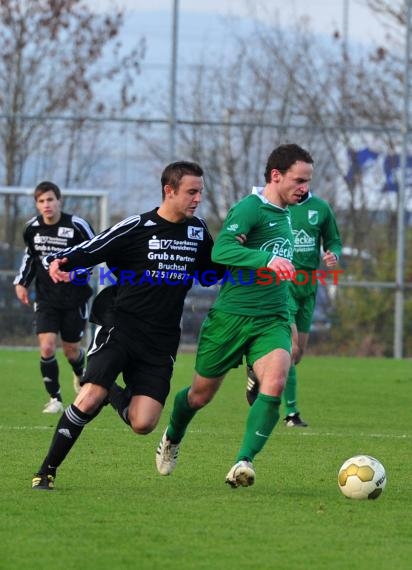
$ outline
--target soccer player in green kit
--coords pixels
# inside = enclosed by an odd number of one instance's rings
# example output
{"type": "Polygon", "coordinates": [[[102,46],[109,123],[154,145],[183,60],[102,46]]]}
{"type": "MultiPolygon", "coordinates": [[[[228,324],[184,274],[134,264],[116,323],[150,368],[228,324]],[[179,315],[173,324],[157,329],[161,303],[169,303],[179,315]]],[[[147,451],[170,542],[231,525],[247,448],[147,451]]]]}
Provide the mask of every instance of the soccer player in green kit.
{"type": "MultiPolygon", "coordinates": [[[[306,349],[315,306],[318,286],[318,281],[316,271],[321,263],[321,246],[324,252],[322,259],[328,270],[336,265],[341,254],[342,246],[339,231],[333,211],[327,202],[308,192],[297,205],[290,207],[291,220],[294,236],[294,245],[293,264],[297,272],[295,278],[289,282],[289,308],[291,317],[292,337],[292,361],[283,395],[283,401],[285,408],[285,415],[284,422],[287,427],[307,427],[307,423],[301,418],[297,405],[297,387],[296,366],[301,360],[306,349]]],[[[253,404],[259,390],[259,383],[253,369],[248,365],[247,372],[248,379],[246,395],[249,404],[253,404]]]]}
{"type": "Polygon", "coordinates": [[[226,476],[226,481],[231,487],[250,486],[255,482],[254,458],[262,449],[279,419],[279,405],[291,361],[291,331],[288,307],[288,280],[294,276],[294,268],[291,262],[293,254],[293,238],[288,205],[297,203],[308,190],[313,171],[313,160],[308,152],[295,144],[285,144],[274,149],[268,159],[265,171],[266,185],[258,192],[253,192],[230,209],[212,251],[212,260],[227,266],[227,277],[221,287],[220,292],[201,328],[195,366],[196,372],[192,385],[177,393],[168,426],[157,449],[156,464],[160,475],[169,475],[175,467],[180,444],[188,426],[198,410],[210,402],[218,390],[226,373],[241,364],[244,355],[260,381],[260,391],[248,414],[244,435],[235,463],[226,476]],[[236,238],[239,234],[247,239],[242,243],[236,238]]]}

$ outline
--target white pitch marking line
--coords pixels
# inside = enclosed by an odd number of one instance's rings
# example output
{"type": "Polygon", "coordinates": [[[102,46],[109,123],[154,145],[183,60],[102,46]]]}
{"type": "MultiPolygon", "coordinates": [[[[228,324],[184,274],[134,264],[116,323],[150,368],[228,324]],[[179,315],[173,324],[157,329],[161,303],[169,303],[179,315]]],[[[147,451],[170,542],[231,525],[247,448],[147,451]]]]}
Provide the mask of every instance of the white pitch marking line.
{"type": "MultiPolygon", "coordinates": [[[[411,437],[410,434],[396,434],[374,433],[355,433],[351,434],[347,433],[343,434],[344,433],[325,432],[325,433],[320,432],[304,431],[306,432],[300,431],[299,434],[300,435],[308,437],[309,436],[326,437],[359,437],[382,438],[407,439],[411,437]]],[[[284,434],[280,434],[277,431],[277,435],[286,435],[284,434]]]]}
{"type": "MultiPolygon", "coordinates": [[[[346,433],[326,432],[303,431],[303,428],[298,432],[294,429],[293,434],[297,434],[306,437],[354,437],[380,438],[399,439],[407,439],[411,438],[411,434],[396,434],[374,433],[356,433],[350,434],[346,433]]],[[[0,425],[0,430],[8,431],[41,430],[55,430],[55,426],[8,426],[0,425]]],[[[87,430],[102,431],[112,431],[113,428],[107,428],[88,426],[87,430]]],[[[292,436],[291,428],[287,428],[289,430],[282,433],[278,431],[273,433],[274,436],[292,436]]],[[[194,433],[206,435],[211,433],[200,430],[189,430],[190,433],[194,433]]],[[[126,426],[122,429],[126,431],[131,431],[126,426]]]]}

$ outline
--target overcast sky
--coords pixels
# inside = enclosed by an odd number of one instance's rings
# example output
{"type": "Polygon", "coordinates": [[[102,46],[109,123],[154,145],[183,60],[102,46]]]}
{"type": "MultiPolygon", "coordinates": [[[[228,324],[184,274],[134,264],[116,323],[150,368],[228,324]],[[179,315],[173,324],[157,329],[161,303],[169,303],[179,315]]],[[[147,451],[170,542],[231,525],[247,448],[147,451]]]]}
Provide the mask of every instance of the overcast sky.
{"type": "MultiPolygon", "coordinates": [[[[297,21],[304,17],[308,19],[308,24],[313,31],[329,37],[337,30],[343,35],[344,24],[347,20],[347,37],[349,43],[358,44],[382,43],[383,32],[372,14],[365,8],[365,0],[176,0],[179,11],[178,28],[178,58],[180,70],[212,58],[216,63],[229,52],[233,45],[233,34],[228,33],[228,21],[223,17],[233,15],[239,19],[232,21],[244,37],[253,32],[253,19],[257,17],[266,23],[274,22],[294,32],[297,21]]],[[[171,35],[174,0],[85,0],[93,10],[106,11],[112,9],[114,5],[124,8],[128,14],[121,35],[121,39],[125,46],[133,45],[138,37],[146,37],[147,47],[143,65],[145,83],[159,88],[170,68],[171,54],[171,35]]]]}
{"type": "MultiPolygon", "coordinates": [[[[227,15],[231,14],[242,17],[249,17],[252,12],[266,21],[268,14],[275,15],[278,22],[285,26],[293,27],[293,21],[305,15],[309,20],[313,29],[320,32],[327,33],[336,28],[343,30],[344,14],[347,15],[349,37],[355,41],[370,42],[378,41],[382,36],[382,30],[369,11],[365,6],[365,0],[223,0],[177,0],[180,12],[201,13],[227,15]]],[[[140,12],[172,11],[174,0],[88,0],[94,8],[105,9],[116,4],[129,10],[140,12]]]]}

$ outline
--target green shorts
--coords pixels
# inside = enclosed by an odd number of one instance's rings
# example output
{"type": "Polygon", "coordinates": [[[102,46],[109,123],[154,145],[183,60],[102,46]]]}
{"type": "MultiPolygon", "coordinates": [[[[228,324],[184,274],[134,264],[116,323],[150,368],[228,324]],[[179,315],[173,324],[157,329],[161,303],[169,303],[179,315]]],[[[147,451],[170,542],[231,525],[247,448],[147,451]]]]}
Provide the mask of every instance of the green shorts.
{"type": "Polygon", "coordinates": [[[309,333],[311,326],[314,311],[316,302],[317,287],[310,284],[297,284],[289,283],[289,289],[288,306],[290,314],[290,318],[291,322],[296,324],[298,332],[309,333]]]}
{"type": "Polygon", "coordinates": [[[197,373],[204,377],[211,378],[222,376],[232,368],[239,366],[245,355],[247,364],[252,365],[255,361],[276,349],[282,349],[291,352],[291,331],[288,319],[280,316],[273,317],[260,317],[230,314],[211,308],[202,326],[200,332],[195,368],[197,373]]]}

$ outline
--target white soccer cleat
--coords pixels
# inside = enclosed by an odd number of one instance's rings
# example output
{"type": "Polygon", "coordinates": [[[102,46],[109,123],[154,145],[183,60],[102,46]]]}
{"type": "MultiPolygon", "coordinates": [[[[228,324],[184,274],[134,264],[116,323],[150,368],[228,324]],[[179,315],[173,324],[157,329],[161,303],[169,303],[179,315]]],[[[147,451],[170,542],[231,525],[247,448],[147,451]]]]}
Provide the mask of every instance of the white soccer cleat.
{"type": "Polygon", "coordinates": [[[234,465],[230,470],[226,477],[225,482],[233,488],[250,486],[254,484],[255,480],[255,472],[252,463],[246,460],[241,460],[234,465]]]}
{"type": "Polygon", "coordinates": [[[80,392],[81,388],[81,383],[80,385],[81,378],[74,373],[73,374],[73,387],[76,394],[77,394],[80,392]]]}
{"type": "Polygon", "coordinates": [[[167,439],[166,435],[167,429],[166,429],[163,435],[156,452],[156,464],[158,472],[162,475],[170,475],[175,468],[177,462],[177,458],[179,450],[180,444],[173,444],[167,439]]]}
{"type": "Polygon", "coordinates": [[[43,413],[48,413],[52,414],[56,413],[60,413],[64,411],[64,407],[61,401],[60,401],[56,398],[50,398],[49,402],[46,403],[43,410],[43,413]]]}

